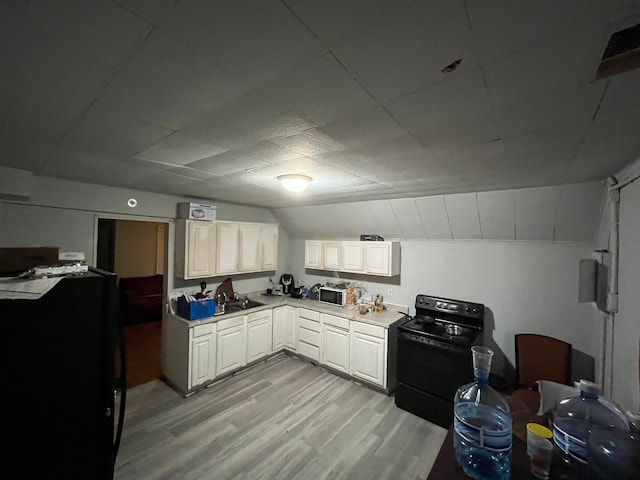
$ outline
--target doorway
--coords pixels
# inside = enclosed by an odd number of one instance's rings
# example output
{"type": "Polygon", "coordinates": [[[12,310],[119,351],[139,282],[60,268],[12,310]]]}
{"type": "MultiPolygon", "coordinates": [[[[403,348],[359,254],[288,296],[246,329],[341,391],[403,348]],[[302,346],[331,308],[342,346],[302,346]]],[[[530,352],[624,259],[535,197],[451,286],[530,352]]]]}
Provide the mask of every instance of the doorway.
{"type": "Polygon", "coordinates": [[[127,358],[127,387],[131,388],[160,378],[162,371],[162,321],[167,270],[168,236],[167,223],[126,218],[99,218],[97,224],[96,267],[115,272],[118,278],[119,294],[119,315],[125,331],[125,347],[127,358]]]}

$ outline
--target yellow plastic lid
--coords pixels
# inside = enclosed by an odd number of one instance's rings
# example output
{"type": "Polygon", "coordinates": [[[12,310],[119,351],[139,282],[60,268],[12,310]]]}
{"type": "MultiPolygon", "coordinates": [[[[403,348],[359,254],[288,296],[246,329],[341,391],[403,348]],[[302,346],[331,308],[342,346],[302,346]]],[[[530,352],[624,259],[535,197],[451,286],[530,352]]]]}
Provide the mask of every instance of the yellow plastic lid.
{"type": "Polygon", "coordinates": [[[536,435],[545,438],[550,439],[553,437],[553,433],[547,428],[542,425],[535,423],[526,423],[527,430],[536,435]]]}

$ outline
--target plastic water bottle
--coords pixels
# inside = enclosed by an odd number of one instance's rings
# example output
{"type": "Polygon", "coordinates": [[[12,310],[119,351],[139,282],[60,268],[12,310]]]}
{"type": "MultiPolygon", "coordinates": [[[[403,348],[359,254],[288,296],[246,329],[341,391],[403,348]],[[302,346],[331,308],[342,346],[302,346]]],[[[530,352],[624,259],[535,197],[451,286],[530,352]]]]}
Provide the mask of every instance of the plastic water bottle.
{"type": "Polygon", "coordinates": [[[632,434],[629,420],[616,404],[599,396],[599,388],[597,384],[586,380],[580,380],[580,395],[559,402],[553,410],[553,436],[555,447],[555,460],[552,469],[556,470],[560,478],[575,478],[596,479],[613,478],[617,479],[638,478],[638,469],[630,469],[632,464],[638,462],[635,438],[632,434]]]}
{"type": "Polygon", "coordinates": [[[456,459],[466,475],[477,480],[507,480],[510,476],[512,436],[512,423],[509,406],[502,396],[487,384],[493,351],[485,347],[472,347],[475,382],[459,388],[454,398],[454,450],[456,459]]]}

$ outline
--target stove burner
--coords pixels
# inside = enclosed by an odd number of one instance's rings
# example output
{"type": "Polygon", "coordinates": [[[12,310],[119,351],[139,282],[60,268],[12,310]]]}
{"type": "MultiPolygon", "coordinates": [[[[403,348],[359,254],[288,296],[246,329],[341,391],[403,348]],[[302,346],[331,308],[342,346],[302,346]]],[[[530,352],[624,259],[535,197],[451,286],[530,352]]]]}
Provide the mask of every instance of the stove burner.
{"type": "Polygon", "coordinates": [[[465,329],[462,327],[458,325],[452,324],[447,324],[445,327],[445,332],[450,335],[457,336],[461,335],[463,334],[465,329]]]}
{"type": "Polygon", "coordinates": [[[419,325],[426,325],[433,324],[436,320],[434,317],[430,316],[416,316],[415,319],[415,323],[419,325]]]}

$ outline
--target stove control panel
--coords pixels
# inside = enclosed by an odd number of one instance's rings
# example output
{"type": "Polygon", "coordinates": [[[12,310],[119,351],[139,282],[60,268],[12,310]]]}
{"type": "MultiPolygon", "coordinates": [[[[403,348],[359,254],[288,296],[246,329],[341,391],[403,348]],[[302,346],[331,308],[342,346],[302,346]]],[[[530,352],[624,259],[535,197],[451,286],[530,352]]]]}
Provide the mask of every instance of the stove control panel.
{"type": "Polygon", "coordinates": [[[451,299],[441,298],[424,295],[417,295],[415,305],[416,311],[424,315],[429,315],[428,311],[448,313],[459,316],[474,318],[483,319],[484,315],[484,305],[451,299]]]}

